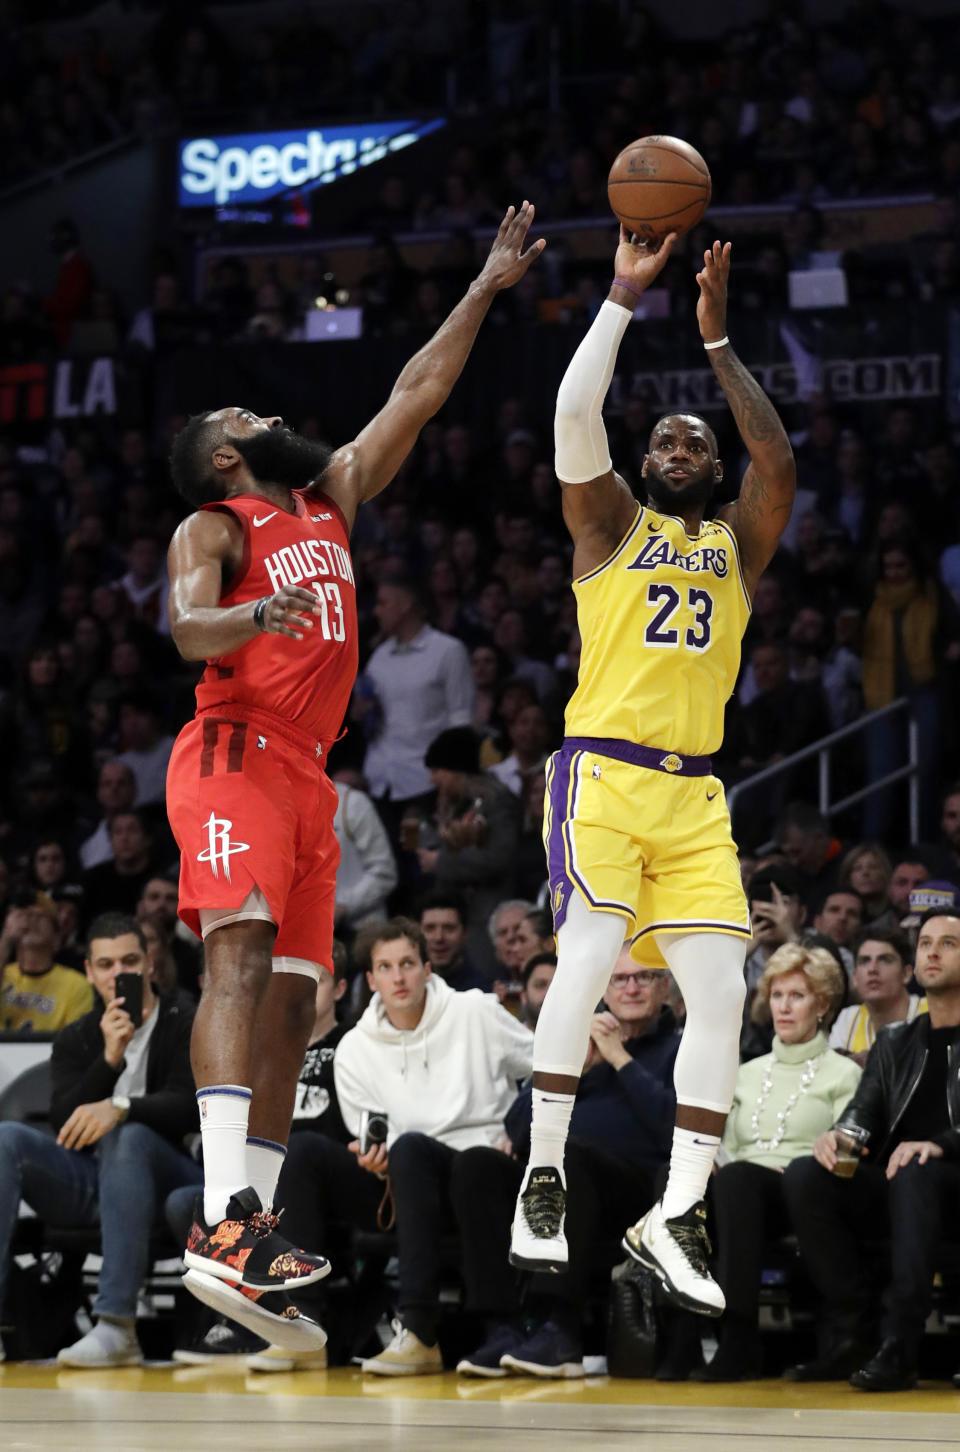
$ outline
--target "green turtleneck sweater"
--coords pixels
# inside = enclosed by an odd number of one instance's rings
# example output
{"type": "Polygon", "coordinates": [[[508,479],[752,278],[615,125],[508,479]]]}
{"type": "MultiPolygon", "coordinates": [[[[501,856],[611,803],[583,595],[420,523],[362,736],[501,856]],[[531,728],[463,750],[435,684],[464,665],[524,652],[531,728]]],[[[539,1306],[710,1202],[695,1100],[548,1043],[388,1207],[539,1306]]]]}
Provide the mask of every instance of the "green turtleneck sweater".
{"type": "Polygon", "coordinates": [[[772,1052],[740,1066],[733,1103],[723,1136],[723,1145],[731,1157],[780,1170],[796,1158],[811,1154],[815,1140],[835,1123],[854,1094],[861,1075],[858,1064],[828,1048],[826,1037],[819,1032],[812,1040],[799,1044],[785,1045],[775,1036],[772,1052]],[[767,1068],[772,1064],[772,1086],[759,1112],[759,1137],[767,1142],[777,1134],[777,1114],[798,1087],[808,1061],[814,1059],[817,1070],[806,1091],[789,1111],[783,1137],[775,1150],[761,1150],[755,1142],[752,1120],[767,1068]]]}

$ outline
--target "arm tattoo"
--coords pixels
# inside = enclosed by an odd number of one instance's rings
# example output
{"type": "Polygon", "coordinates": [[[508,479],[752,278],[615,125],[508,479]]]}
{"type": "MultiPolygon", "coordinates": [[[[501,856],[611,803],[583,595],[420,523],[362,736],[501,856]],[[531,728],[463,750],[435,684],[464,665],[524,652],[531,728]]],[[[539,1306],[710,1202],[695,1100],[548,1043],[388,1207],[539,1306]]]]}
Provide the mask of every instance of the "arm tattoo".
{"type": "Polygon", "coordinates": [[[782,512],[789,516],[792,506],[792,497],[787,501],[771,505],[770,491],[757,470],[750,464],[745,472],[738,500],[738,516],[740,520],[750,524],[782,512]]]}
{"type": "Polygon", "coordinates": [[[748,571],[756,578],[772,557],[781,534],[788,521],[795,495],[795,468],[789,439],[775,408],[759,384],[731,348],[710,352],[710,361],[723,390],[750,458],[736,506],[739,540],[748,571]]]}
{"type": "Polygon", "coordinates": [[[787,443],[785,432],[776,410],[757,381],[729,346],[723,350],[716,350],[723,355],[710,354],[714,370],[728,401],[743,439],[752,454],[752,444],[767,445],[777,442],[787,443]]]}

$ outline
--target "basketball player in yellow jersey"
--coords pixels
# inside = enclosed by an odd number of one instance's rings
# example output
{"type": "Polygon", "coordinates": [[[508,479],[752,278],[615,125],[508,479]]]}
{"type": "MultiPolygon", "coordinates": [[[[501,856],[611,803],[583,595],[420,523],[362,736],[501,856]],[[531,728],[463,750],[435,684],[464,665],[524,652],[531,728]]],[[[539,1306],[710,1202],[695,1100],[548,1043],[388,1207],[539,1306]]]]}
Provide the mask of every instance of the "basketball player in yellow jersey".
{"type": "Polygon", "coordinates": [[[704,344],[750,457],[737,500],[707,520],[707,503],[724,473],[713,431],[700,417],[687,414],[664,416],[654,427],[642,471],[647,499],[640,505],[612,467],[601,412],[619,346],[639,296],[663,268],[675,237],[653,251],[621,231],[613,287],[567,370],[559,391],[556,418],[556,471],[563,487],[563,513],[574,542],[574,587],[583,646],[578,686],[567,708],[564,745],[548,764],[544,833],[558,946],[558,967],[539,1018],[535,1041],[531,1156],[517,1204],[510,1259],[526,1268],[559,1270],[565,1267],[563,1150],[593,1016],[626,935],[638,969],[670,967],[683,995],[688,1015],[674,1073],[678,1110],[665,1196],[624,1237],[624,1248],[656,1272],[676,1302],[707,1315],[721,1315],[724,1296],[709,1274],[703,1197],[734,1091],[744,992],[743,968],[750,927],[722,785],[712,773],[710,755],[721,745],[724,707],[735,685],[751,595],[788,521],[795,490],[795,467],[788,438],[768,398],[737,357],[725,333],[731,246],[714,242],[699,273],[698,321],[704,344]]]}

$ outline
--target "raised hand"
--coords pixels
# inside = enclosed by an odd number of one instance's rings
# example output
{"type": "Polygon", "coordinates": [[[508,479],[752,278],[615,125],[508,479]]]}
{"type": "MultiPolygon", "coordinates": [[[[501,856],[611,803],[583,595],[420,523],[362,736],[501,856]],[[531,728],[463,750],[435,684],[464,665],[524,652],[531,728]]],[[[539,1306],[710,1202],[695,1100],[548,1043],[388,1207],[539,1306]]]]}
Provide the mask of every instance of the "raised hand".
{"type": "Polygon", "coordinates": [[[524,252],[523,246],[534,217],[535,209],[532,203],[525,201],[519,210],[512,206],[508,208],[480,275],[480,281],[488,283],[498,290],[514,285],[525,273],[535,258],[541,254],[547,243],[542,238],[535,242],[524,252]]]}
{"type": "Polygon", "coordinates": [[[633,235],[621,222],[619,243],[615,257],[615,276],[629,282],[632,288],[641,291],[649,287],[663,269],[671,253],[678,234],[671,233],[661,241],[631,240],[633,235]]]}
{"type": "Polygon", "coordinates": [[[126,1048],[133,1036],[136,1027],[123,1005],[125,1000],[120,997],[111,1000],[101,1018],[100,1027],[104,1042],[104,1058],[111,1067],[118,1068],[123,1058],[126,1048]]]}
{"type": "Polygon", "coordinates": [[[726,336],[727,291],[733,243],[715,240],[711,249],[704,251],[704,268],[695,275],[700,291],[696,312],[702,338],[706,342],[716,342],[726,336]]]}

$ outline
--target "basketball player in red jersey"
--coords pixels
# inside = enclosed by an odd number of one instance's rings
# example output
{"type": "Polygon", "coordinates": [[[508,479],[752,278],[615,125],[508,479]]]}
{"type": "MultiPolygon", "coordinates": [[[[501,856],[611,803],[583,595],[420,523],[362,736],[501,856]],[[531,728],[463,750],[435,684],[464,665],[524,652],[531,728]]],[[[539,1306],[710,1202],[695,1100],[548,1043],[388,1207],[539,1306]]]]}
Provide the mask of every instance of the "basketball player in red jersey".
{"type": "Polygon", "coordinates": [[[176,439],[170,456],[174,483],[196,509],[174,534],[169,554],[171,632],[183,658],[207,663],[197,690],[197,712],[175,742],[167,777],[167,812],[181,852],[180,916],[204,941],[204,988],[193,1031],[191,1056],[200,1109],[205,1181],[188,1242],[186,1283],[197,1296],[268,1339],[296,1350],[324,1343],[322,1330],[299,1313],[286,1294],[321,1278],[330,1268],[325,1258],[294,1248],[279,1234],[271,1206],[290,1126],[295,1088],[314,1018],[319,972],[330,971],[337,847],[332,824],[338,797],[323,768],[342,724],[358,662],[356,606],[349,537],[357,507],[388,485],[427,421],[448,399],[496,291],[516,283],[545,245],[542,239],[523,250],[535,209],[526,203],[508,209],[483,269],[437,333],[405,367],[384,407],[353,441],[334,452],[293,432],[281,422],[235,406],[194,416],[176,439]]]}

